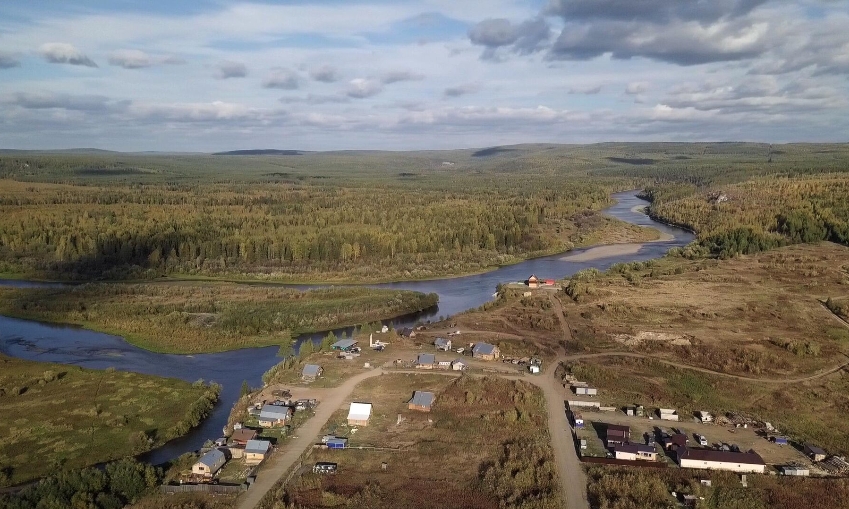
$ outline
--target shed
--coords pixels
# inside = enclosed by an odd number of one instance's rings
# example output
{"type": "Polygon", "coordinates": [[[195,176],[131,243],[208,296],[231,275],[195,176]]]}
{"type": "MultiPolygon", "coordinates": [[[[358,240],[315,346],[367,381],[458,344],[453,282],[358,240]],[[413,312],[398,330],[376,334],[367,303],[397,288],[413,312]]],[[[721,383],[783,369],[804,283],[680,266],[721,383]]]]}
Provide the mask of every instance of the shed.
{"type": "Polygon", "coordinates": [[[205,477],[212,477],[226,462],[225,454],[220,449],[212,449],[203,455],[192,467],[192,472],[198,475],[202,475],[205,477]]]}
{"type": "Polygon", "coordinates": [[[587,449],[587,439],[580,439],[580,448],[583,449],[587,449]]]}
{"type": "Polygon", "coordinates": [[[786,445],[788,444],[788,440],[786,437],[782,436],[774,436],[770,438],[772,442],[778,445],[786,445]]]}
{"type": "Polygon", "coordinates": [[[577,413],[579,414],[573,414],[573,418],[575,427],[578,428],[583,428],[584,426],[584,419],[581,414],[577,413]]]}
{"type": "Polygon", "coordinates": [[[475,344],[472,350],[473,357],[488,361],[497,360],[500,356],[500,350],[497,346],[486,343],[481,342],[475,344]]]}
{"type": "Polygon", "coordinates": [[[461,371],[466,369],[467,367],[467,363],[462,359],[457,359],[452,362],[452,369],[455,371],[461,371]]]}
{"type": "Polygon", "coordinates": [[[574,390],[576,395],[598,396],[598,389],[587,386],[573,386],[573,390],[574,390]]]}
{"type": "Polygon", "coordinates": [[[527,280],[527,284],[529,288],[538,288],[540,283],[539,278],[532,274],[527,280]]]}
{"type": "Polygon", "coordinates": [[[668,409],[660,408],[658,411],[661,420],[678,421],[679,417],[675,409],[668,409]]]}
{"type": "Polygon", "coordinates": [[[302,380],[307,381],[313,381],[321,375],[323,371],[322,367],[318,365],[312,364],[308,364],[304,366],[302,373],[302,380]]]}
{"type": "Polygon", "coordinates": [[[329,449],[343,449],[347,447],[348,438],[334,438],[327,441],[326,444],[329,449]]]}
{"type": "Polygon", "coordinates": [[[293,412],[292,408],[288,406],[270,405],[264,405],[261,410],[258,420],[260,426],[267,427],[273,427],[285,424],[290,418],[293,412]]]}
{"type": "Polygon", "coordinates": [[[372,412],[372,403],[364,403],[352,402],[350,406],[348,417],[348,424],[352,426],[367,426],[372,412]]]}
{"type": "Polygon", "coordinates": [[[446,351],[450,351],[452,347],[452,340],[440,337],[433,342],[437,350],[446,351]]]}
{"type": "Polygon", "coordinates": [[[271,442],[264,440],[250,440],[245,447],[244,456],[246,465],[259,465],[267,456],[271,447],[271,442]]]}
{"type": "Polygon", "coordinates": [[[422,353],[418,354],[415,367],[418,369],[434,369],[436,362],[435,355],[431,354],[422,353]]]}
{"type": "Polygon", "coordinates": [[[431,392],[419,391],[415,391],[413,396],[409,403],[408,408],[411,410],[417,410],[426,412],[430,412],[435,398],[434,394],[431,392]]]}
{"type": "Polygon", "coordinates": [[[402,337],[414,338],[416,336],[416,332],[411,328],[407,327],[408,328],[403,328],[398,331],[399,335],[402,337]]]}
{"type": "Polygon", "coordinates": [[[810,476],[810,471],[808,468],[799,466],[794,466],[782,466],[781,468],[783,475],[792,476],[810,476]]]}
{"type": "Polygon", "coordinates": [[[621,425],[607,424],[606,436],[607,446],[611,447],[614,445],[621,445],[630,442],[630,427],[621,425]]]}
{"type": "Polygon", "coordinates": [[[804,449],[805,454],[809,456],[813,461],[817,462],[825,460],[827,455],[825,451],[818,447],[809,444],[805,444],[804,449]]]}
{"type": "Polygon", "coordinates": [[[331,345],[332,350],[349,351],[359,343],[355,340],[351,339],[343,339],[338,341],[331,345]]]}
{"type": "Polygon", "coordinates": [[[254,430],[246,428],[242,428],[234,431],[230,438],[233,443],[240,445],[246,445],[248,441],[253,440],[257,436],[257,432],[254,430]]]}
{"type": "Polygon", "coordinates": [[[615,459],[622,460],[637,461],[635,460],[654,461],[657,459],[657,451],[655,447],[641,444],[623,444],[619,445],[615,445],[614,448],[615,459]]]}
{"type": "Polygon", "coordinates": [[[540,366],[535,364],[531,364],[528,369],[531,374],[539,374],[541,370],[540,371],[540,366]]]}

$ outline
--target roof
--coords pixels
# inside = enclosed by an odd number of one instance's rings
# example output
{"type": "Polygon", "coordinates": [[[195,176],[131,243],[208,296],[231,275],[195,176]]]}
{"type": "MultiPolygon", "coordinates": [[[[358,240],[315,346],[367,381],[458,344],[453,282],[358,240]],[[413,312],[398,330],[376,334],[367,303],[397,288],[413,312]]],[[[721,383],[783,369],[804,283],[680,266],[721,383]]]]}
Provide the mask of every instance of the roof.
{"type": "Polygon", "coordinates": [[[678,451],[679,461],[685,459],[698,461],[717,462],[757,465],[765,465],[764,461],[756,452],[743,452],[721,451],[705,449],[697,449],[683,448],[678,451]]]}
{"type": "Polygon", "coordinates": [[[291,411],[289,407],[285,406],[271,405],[264,405],[260,412],[260,419],[286,419],[291,411]]]}
{"type": "Polygon", "coordinates": [[[607,433],[613,432],[624,433],[630,433],[630,427],[628,426],[609,424],[607,427],[607,433]]]}
{"type": "Polygon", "coordinates": [[[493,354],[496,348],[495,346],[487,343],[476,343],[473,349],[473,353],[478,354],[489,355],[493,354]]]}
{"type": "Polygon", "coordinates": [[[258,453],[263,454],[267,453],[271,445],[269,441],[261,440],[249,440],[245,447],[245,453],[258,453]]]}
{"type": "Polygon", "coordinates": [[[337,349],[345,349],[350,348],[357,344],[357,341],[352,339],[342,339],[331,345],[332,348],[337,349]]]}
{"type": "Polygon", "coordinates": [[[318,376],[321,370],[321,366],[312,364],[308,364],[304,366],[302,374],[306,376],[318,376]]]}
{"type": "Polygon", "coordinates": [[[669,437],[668,442],[681,447],[685,447],[687,443],[688,439],[687,435],[681,434],[675,434],[669,437]]]}
{"type": "Polygon", "coordinates": [[[533,273],[528,279],[529,281],[533,281],[538,280],[538,279],[533,273]]]}
{"type": "Polygon", "coordinates": [[[428,407],[428,408],[432,406],[434,399],[434,394],[431,392],[419,391],[415,391],[413,397],[410,401],[410,404],[417,406],[428,407]]]}
{"type": "Polygon", "coordinates": [[[198,463],[202,463],[208,467],[213,468],[217,466],[221,462],[225,460],[224,454],[221,450],[217,449],[212,449],[203,455],[198,461],[198,463]]]}
{"type": "Polygon", "coordinates": [[[814,454],[825,455],[826,453],[824,450],[818,447],[807,444],[805,446],[809,452],[814,454]]]}
{"type": "Polygon", "coordinates": [[[454,365],[455,364],[467,364],[467,363],[464,359],[460,358],[453,360],[454,365]]]}
{"type": "Polygon", "coordinates": [[[348,439],[343,437],[335,437],[331,439],[327,439],[326,444],[339,444],[346,445],[348,441],[348,439]]]}
{"type": "Polygon", "coordinates": [[[417,360],[417,364],[432,364],[436,363],[435,355],[422,353],[418,355],[417,360]]]}
{"type": "Polygon", "coordinates": [[[372,408],[372,403],[362,403],[352,402],[349,409],[348,419],[363,420],[367,420],[370,416],[372,408]]]}
{"type": "Polygon", "coordinates": [[[244,428],[237,430],[235,430],[231,436],[231,440],[244,441],[248,441],[253,439],[257,434],[255,430],[244,428]]]}
{"type": "Polygon", "coordinates": [[[446,346],[450,344],[451,340],[445,338],[439,337],[433,343],[437,346],[446,346]]]}
{"type": "Polygon", "coordinates": [[[620,451],[630,453],[655,453],[657,452],[655,448],[651,446],[640,444],[624,444],[614,446],[614,451],[620,451]]]}

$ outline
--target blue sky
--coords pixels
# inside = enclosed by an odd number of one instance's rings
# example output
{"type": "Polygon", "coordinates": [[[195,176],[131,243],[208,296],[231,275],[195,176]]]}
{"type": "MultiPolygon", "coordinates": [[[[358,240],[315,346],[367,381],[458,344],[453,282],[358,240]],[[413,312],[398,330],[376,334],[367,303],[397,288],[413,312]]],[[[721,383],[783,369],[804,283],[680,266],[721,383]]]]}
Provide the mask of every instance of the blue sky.
{"type": "Polygon", "coordinates": [[[0,4],[0,148],[49,148],[93,147],[116,150],[213,151],[245,148],[350,149],[416,149],[474,147],[527,142],[550,142],[743,140],[752,141],[846,141],[849,128],[849,0],[553,0],[531,1],[494,0],[324,1],[278,2],[97,0],[72,2],[46,0],[0,4]]]}

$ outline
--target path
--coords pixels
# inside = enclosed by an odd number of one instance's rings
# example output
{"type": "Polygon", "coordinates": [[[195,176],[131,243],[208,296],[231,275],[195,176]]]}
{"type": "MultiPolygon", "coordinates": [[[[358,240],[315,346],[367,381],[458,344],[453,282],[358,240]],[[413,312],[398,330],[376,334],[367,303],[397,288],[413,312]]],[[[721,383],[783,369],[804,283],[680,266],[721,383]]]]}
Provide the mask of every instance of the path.
{"type": "Polygon", "coordinates": [[[254,509],[265,495],[297,462],[303,453],[315,443],[320,432],[334,412],[338,410],[350,395],[357,384],[369,378],[383,374],[383,370],[379,368],[355,376],[345,381],[342,385],[327,392],[327,396],[319,403],[315,415],[294,431],[298,437],[287,441],[283,449],[272,456],[269,462],[263,466],[251,488],[239,497],[237,508],[242,509],[254,509]]]}

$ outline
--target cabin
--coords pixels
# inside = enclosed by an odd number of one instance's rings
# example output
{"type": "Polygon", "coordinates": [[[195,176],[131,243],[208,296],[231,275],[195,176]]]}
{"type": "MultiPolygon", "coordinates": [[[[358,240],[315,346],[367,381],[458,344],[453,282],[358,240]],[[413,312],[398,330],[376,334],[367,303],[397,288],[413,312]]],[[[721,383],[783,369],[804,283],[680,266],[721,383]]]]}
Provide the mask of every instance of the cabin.
{"type": "Polygon", "coordinates": [[[308,364],[303,367],[302,373],[302,380],[310,382],[314,381],[322,374],[323,370],[321,366],[313,364],[308,364]]]}
{"type": "Polygon", "coordinates": [[[372,412],[372,404],[368,403],[351,402],[349,412],[347,419],[349,426],[367,426],[372,412]]]}
{"type": "Polygon", "coordinates": [[[497,346],[486,343],[476,343],[472,350],[473,357],[483,360],[492,361],[496,360],[501,357],[500,350],[497,346]]]}
{"type": "Polygon", "coordinates": [[[741,473],[764,473],[766,466],[764,461],[755,451],[745,452],[721,451],[706,449],[692,449],[685,447],[677,451],[679,465],[684,468],[723,470],[741,473]]]}
{"type": "Polygon", "coordinates": [[[418,369],[426,369],[431,370],[435,368],[436,362],[435,355],[422,353],[417,356],[415,368],[418,369]]]}
{"type": "Polygon", "coordinates": [[[615,459],[619,460],[638,461],[657,461],[657,450],[652,446],[640,444],[630,444],[615,445],[613,449],[614,451],[615,459]]]}
{"type": "Polygon", "coordinates": [[[215,475],[226,462],[225,453],[218,449],[212,449],[203,455],[192,467],[192,473],[206,477],[211,477],[215,475]]]}
{"type": "Polygon", "coordinates": [[[271,447],[271,442],[264,440],[250,440],[245,447],[244,453],[245,465],[259,465],[269,454],[271,447]]]}
{"type": "Polygon", "coordinates": [[[411,410],[415,410],[425,412],[429,412],[431,411],[435,396],[432,392],[420,391],[415,391],[413,397],[409,402],[408,407],[411,410]]]}
{"type": "Polygon", "coordinates": [[[355,348],[358,343],[356,340],[350,339],[343,339],[336,342],[331,345],[331,349],[336,351],[349,352],[355,348]]]}
{"type": "Polygon", "coordinates": [[[451,362],[452,370],[457,371],[462,371],[466,369],[468,367],[466,362],[462,359],[457,359],[451,362]]]}
{"type": "Polygon", "coordinates": [[[442,351],[450,351],[452,347],[452,340],[440,337],[434,341],[435,349],[442,351]]]}
{"type": "Polygon", "coordinates": [[[804,453],[811,458],[812,461],[817,462],[825,460],[827,455],[825,451],[819,447],[813,446],[809,444],[805,444],[804,449],[804,453]]]}
{"type": "Polygon", "coordinates": [[[615,445],[621,445],[630,442],[630,427],[621,425],[608,424],[606,432],[606,441],[609,448],[615,445]]]}
{"type": "Polygon", "coordinates": [[[240,428],[242,429],[235,430],[229,439],[236,445],[245,446],[247,442],[256,438],[257,434],[255,430],[244,428],[240,428]]]}
{"type": "Polygon", "coordinates": [[[295,411],[289,406],[269,405],[264,405],[261,410],[258,419],[259,425],[263,427],[272,427],[281,426],[287,423],[295,411]]]}
{"type": "Polygon", "coordinates": [[[540,285],[540,280],[536,276],[532,274],[528,279],[526,283],[529,288],[538,288],[540,285]]]}

